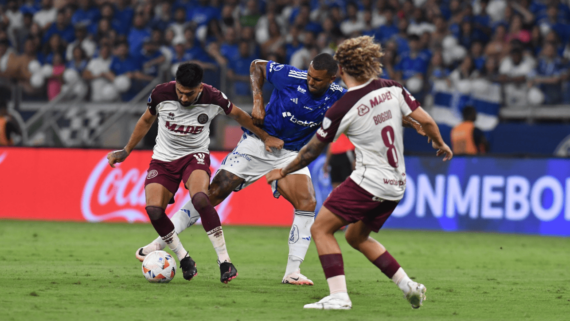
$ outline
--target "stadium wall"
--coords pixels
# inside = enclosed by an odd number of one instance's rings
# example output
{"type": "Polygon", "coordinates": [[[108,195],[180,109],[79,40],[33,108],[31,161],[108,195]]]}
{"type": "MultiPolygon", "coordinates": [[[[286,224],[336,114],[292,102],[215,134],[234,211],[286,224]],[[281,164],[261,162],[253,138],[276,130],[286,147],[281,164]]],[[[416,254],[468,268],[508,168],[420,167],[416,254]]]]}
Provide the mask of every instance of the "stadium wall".
{"type": "MultiPolygon", "coordinates": [[[[407,190],[404,198],[385,226],[391,228],[457,231],[478,231],[565,236],[570,236],[570,159],[526,159],[481,157],[477,158],[457,157],[448,163],[436,158],[408,156],[406,160],[407,170],[407,190]]],[[[134,151],[126,162],[113,169],[108,166],[106,158],[107,150],[20,148],[0,148],[0,218],[5,219],[101,222],[108,221],[148,222],[144,207],[144,181],[151,151],[134,151]]],[[[232,194],[217,209],[225,225],[291,226],[293,207],[282,198],[275,200],[265,180],[260,180],[242,191],[232,194]]],[[[310,164],[319,208],[331,189],[330,184],[322,169],[324,156],[310,164]]],[[[175,212],[190,198],[183,186],[175,196],[176,203],[167,209],[168,215],[175,212]]],[[[216,171],[227,152],[211,152],[212,174],[216,171]]]]}

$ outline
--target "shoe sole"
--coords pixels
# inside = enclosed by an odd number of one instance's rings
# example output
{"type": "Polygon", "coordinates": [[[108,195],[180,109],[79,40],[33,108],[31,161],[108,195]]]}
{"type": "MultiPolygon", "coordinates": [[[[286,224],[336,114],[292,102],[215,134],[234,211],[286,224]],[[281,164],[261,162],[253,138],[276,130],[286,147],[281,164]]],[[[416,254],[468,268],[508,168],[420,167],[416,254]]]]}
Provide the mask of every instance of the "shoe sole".
{"type": "Polygon", "coordinates": [[[224,281],[222,281],[222,283],[227,284],[232,280],[236,278],[238,278],[236,277],[240,274],[238,273],[236,273],[236,275],[224,281]]]}
{"type": "Polygon", "coordinates": [[[282,284],[300,285],[307,285],[312,286],[315,284],[311,281],[305,280],[294,281],[282,280],[282,284]]]}
{"type": "Polygon", "coordinates": [[[317,306],[318,305],[312,306],[306,305],[305,304],[304,309],[309,309],[328,310],[350,310],[351,308],[352,307],[345,306],[333,307],[335,308],[328,306],[330,307],[327,307],[323,305],[317,306]]]}
{"type": "Polygon", "coordinates": [[[413,309],[419,309],[422,305],[424,300],[425,301],[426,300],[426,296],[425,294],[427,290],[425,286],[422,285],[422,286],[419,291],[413,291],[413,292],[409,299],[409,303],[410,303],[413,309]]]}
{"type": "Polygon", "coordinates": [[[138,248],[140,249],[137,249],[135,255],[137,259],[141,262],[143,262],[145,258],[145,256],[141,256],[140,257],[139,252],[142,248],[138,248]]]}

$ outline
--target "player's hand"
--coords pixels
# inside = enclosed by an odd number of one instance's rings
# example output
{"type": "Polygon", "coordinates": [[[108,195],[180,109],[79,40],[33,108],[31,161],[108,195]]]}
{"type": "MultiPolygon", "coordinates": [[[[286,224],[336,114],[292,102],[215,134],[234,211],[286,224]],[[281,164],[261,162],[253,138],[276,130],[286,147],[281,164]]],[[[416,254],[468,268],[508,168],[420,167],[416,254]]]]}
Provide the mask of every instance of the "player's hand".
{"type": "Polygon", "coordinates": [[[271,152],[272,152],[272,148],[274,148],[278,150],[280,150],[282,149],[284,145],[284,141],[278,138],[272,136],[268,136],[265,140],[264,142],[266,151],[271,152]]]}
{"type": "Polygon", "coordinates": [[[270,184],[274,181],[278,180],[285,177],[282,174],[282,169],[275,169],[266,174],[267,183],[270,184]]]}
{"type": "Polygon", "coordinates": [[[451,160],[453,156],[453,153],[448,145],[444,143],[441,145],[440,145],[435,142],[433,142],[432,145],[433,148],[437,150],[436,155],[437,156],[445,155],[444,156],[443,161],[451,160]]]}
{"type": "Polygon", "coordinates": [[[254,99],[254,104],[252,112],[252,116],[254,125],[258,126],[262,126],[264,122],[265,114],[265,110],[263,106],[263,103],[261,99],[254,99]]]}
{"type": "Polygon", "coordinates": [[[129,155],[129,153],[127,153],[125,149],[121,149],[123,150],[118,150],[110,152],[107,156],[108,161],[110,166],[115,169],[115,164],[123,162],[129,155]]]}

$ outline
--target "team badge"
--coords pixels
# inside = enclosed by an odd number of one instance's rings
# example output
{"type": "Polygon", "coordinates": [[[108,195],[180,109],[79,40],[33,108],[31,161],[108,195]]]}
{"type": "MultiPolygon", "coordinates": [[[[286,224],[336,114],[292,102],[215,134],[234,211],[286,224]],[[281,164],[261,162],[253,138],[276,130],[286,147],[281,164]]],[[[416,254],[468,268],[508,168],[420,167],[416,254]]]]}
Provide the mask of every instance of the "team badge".
{"type": "Polygon", "coordinates": [[[200,114],[198,117],[198,121],[200,124],[204,124],[208,122],[209,118],[207,114],[200,114]]]}
{"type": "Polygon", "coordinates": [[[297,226],[298,225],[293,225],[291,231],[290,230],[289,244],[293,244],[298,242],[299,238],[299,230],[297,226]]]}
{"type": "Polygon", "coordinates": [[[277,64],[273,66],[273,70],[276,71],[280,71],[284,66],[283,64],[277,64]]]}
{"type": "Polygon", "coordinates": [[[151,95],[150,94],[147,101],[147,102],[149,105],[152,101],[151,95]]]}
{"type": "Polygon", "coordinates": [[[360,105],[357,109],[358,111],[358,115],[361,116],[362,116],[368,113],[369,111],[369,107],[365,105],[360,105]]]}
{"type": "Polygon", "coordinates": [[[323,124],[322,122],[323,127],[325,130],[329,128],[332,122],[329,118],[325,117],[323,120],[323,124]]]}
{"type": "Polygon", "coordinates": [[[158,174],[157,170],[152,169],[154,170],[149,171],[147,177],[147,179],[151,179],[156,177],[158,174]]]}

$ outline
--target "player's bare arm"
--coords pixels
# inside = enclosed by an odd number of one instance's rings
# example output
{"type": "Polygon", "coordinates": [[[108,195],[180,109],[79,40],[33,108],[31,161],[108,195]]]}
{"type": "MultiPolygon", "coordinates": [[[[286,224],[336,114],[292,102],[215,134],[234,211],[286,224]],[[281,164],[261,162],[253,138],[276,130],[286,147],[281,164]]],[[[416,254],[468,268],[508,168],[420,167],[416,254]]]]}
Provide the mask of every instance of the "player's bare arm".
{"type": "Polygon", "coordinates": [[[130,153],[134,148],[147,133],[157,117],[151,114],[147,108],[145,112],[138,121],[132,134],[126,146],[121,150],[110,152],[107,156],[108,161],[110,166],[114,168],[114,164],[123,162],[128,157],[130,153]]]}
{"type": "MultiPolygon", "coordinates": [[[[420,123],[418,122],[410,116],[403,116],[402,120],[402,124],[404,128],[405,127],[416,129],[417,133],[423,136],[426,136],[426,133],[420,123]]],[[[428,143],[431,140],[428,136],[428,143]]]]}
{"type": "Polygon", "coordinates": [[[281,150],[284,145],[284,141],[278,138],[268,135],[267,132],[256,126],[254,124],[252,117],[250,116],[237,106],[233,105],[231,112],[227,115],[231,118],[237,121],[239,124],[252,132],[264,142],[265,148],[268,152],[272,152],[271,148],[275,148],[281,150]]]}
{"type": "Polygon", "coordinates": [[[443,161],[452,160],[453,154],[449,146],[444,142],[437,125],[431,116],[423,109],[423,108],[419,107],[410,114],[416,121],[420,123],[423,129],[427,135],[432,141],[432,147],[437,150],[436,156],[444,155],[443,161]]]}
{"type": "Polygon", "coordinates": [[[313,137],[310,142],[302,148],[295,159],[284,168],[280,169],[275,169],[270,172],[266,175],[266,178],[269,183],[282,178],[293,172],[297,171],[307,166],[319,156],[328,144],[329,143],[322,142],[314,136],[313,137]]]}
{"type": "Polygon", "coordinates": [[[264,60],[255,59],[250,66],[250,80],[252,88],[253,98],[254,102],[252,111],[253,123],[258,126],[263,125],[265,114],[265,109],[262,94],[262,89],[266,76],[266,66],[268,62],[264,60]]]}

